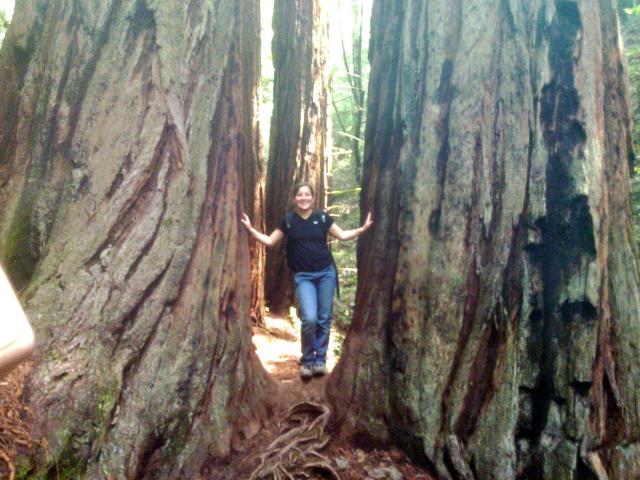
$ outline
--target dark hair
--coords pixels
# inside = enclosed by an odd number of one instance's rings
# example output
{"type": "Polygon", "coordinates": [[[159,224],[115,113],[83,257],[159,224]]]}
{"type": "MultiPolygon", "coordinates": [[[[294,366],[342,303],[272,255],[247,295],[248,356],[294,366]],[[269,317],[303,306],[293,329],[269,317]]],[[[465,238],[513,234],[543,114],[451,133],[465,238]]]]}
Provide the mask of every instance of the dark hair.
{"type": "Polygon", "coordinates": [[[314,190],[312,185],[308,182],[304,181],[306,182],[300,182],[296,184],[293,190],[293,196],[297,195],[300,189],[304,187],[310,188],[309,189],[311,193],[313,197],[314,196],[315,196],[314,190]]]}

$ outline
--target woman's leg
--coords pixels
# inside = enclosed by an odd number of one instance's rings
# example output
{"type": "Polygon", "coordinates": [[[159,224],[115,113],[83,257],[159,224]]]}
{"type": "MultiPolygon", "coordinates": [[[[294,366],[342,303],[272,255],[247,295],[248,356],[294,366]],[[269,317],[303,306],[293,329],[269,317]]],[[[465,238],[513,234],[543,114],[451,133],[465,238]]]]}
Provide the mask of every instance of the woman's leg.
{"type": "Polygon", "coordinates": [[[301,348],[302,354],[301,365],[310,367],[314,363],[315,355],[315,340],[318,317],[317,293],[313,275],[301,272],[294,275],[296,291],[301,313],[301,348]]]}
{"type": "Polygon", "coordinates": [[[326,366],[326,356],[330,334],[330,329],[332,321],[332,313],[334,293],[336,286],[336,275],[334,266],[331,266],[322,271],[322,276],[318,279],[317,294],[317,306],[318,316],[316,334],[315,347],[316,353],[315,364],[319,366],[326,366]]]}

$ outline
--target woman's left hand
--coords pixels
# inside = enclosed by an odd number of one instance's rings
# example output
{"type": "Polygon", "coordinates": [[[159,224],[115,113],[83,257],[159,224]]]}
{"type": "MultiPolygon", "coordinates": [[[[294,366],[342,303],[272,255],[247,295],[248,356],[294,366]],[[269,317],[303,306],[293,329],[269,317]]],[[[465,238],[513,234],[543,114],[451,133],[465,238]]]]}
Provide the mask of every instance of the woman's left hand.
{"type": "Polygon", "coordinates": [[[366,217],[365,222],[361,227],[362,231],[363,232],[369,229],[373,223],[372,216],[371,212],[369,212],[366,217]]]}

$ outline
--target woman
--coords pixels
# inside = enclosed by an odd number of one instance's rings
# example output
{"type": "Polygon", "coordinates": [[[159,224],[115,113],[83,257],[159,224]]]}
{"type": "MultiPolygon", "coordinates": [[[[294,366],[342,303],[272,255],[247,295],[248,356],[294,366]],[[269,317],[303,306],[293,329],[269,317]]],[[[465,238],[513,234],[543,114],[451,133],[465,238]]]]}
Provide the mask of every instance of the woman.
{"type": "Polygon", "coordinates": [[[34,337],[32,329],[4,271],[0,267],[0,380],[4,377],[16,366],[30,355],[34,348],[34,337]]]}
{"type": "Polygon", "coordinates": [[[266,235],[253,228],[247,215],[243,214],[241,221],[255,239],[269,247],[276,246],[286,235],[287,239],[287,259],[289,267],[295,272],[294,278],[297,296],[301,311],[301,344],[302,356],[300,364],[300,375],[303,380],[309,380],[313,375],[320,376],[327,374],[326,359],[332,317],[333,295],[336,285],[336,272],[333,259],[327,245],[327,232],[339,240],[354,239],[369,229],[373,222],[369,213],[364,224],[356,229],[343,231],[326,212],[313,209],[314,193],[310,184],[305,182],[296,186],[293,199],[295,210],[285,215],[277,227],[270,235],[266,235]]]}

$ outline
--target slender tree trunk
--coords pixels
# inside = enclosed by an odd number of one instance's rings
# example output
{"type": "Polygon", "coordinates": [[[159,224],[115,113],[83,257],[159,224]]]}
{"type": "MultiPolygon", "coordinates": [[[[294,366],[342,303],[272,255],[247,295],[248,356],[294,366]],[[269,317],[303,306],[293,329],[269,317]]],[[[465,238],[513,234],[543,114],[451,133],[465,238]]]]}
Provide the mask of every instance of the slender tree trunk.
{"type": "Polygon", "coordinates": [[[53,2],[17,2],[16,14],[0,53],[1,222],[2,254],[14,279],[27,286],[28,311],[37,328],[38,355],[27,386],[27,398],[35,412],[37,433],[48,440],[50,474],[78,478],[195,478],[205,463],[224,457],[258,431],[266,412],[265,395],[271,384],[253,352],[250,328],[251,289],[249,240],[238,220],[242,210],[258,215],[258,145],[255,110],[258,75],[258,5],[256,1],[160,2],[133,1],[91,2],[61,0],[53,2]]]}
{"type": "Polygon", "coordinates": [[[353,108],[352,111],[352,132],[351,147],[355,177],[358,183],[361,184],[362,162],[360,146],[362,141],[361,137],[362,129],[362,123],[364,112],[365,92],[363,86],[362,44],[363,26],[363,13],[364,7],[363,3],[358,0],[353,0],[351,5],[355,24],[353,27],[351,57],[353,63],[349,63],[343,38],[341,38],[343,59],[344,65],[351,91],[353,108]]]}
{"type": "MultiPolygon", "coordinates": [[[[290,208],[294,184],[307,180],[314,186],[318,207],[324,209],[325,171],[330,150],[327,145],[329,134],[327,116],[329,77],[327,62],[328,34],[328,18],[320,0],[276,0],[274,4],[273,26],[274,32],[272,48],[274,63],[274,109],[271,123],[265,211],[266,231],[271,232],[290,208]]],[[[272,311],[286,311],[293,302],[292,277],[286,265],[284,244],[267,252],[265,283],[265,298],[272,311]]]]}
{"type": "Polygon", "coordinates": [[[327,387],[342,434],[395,442],[429,467],[439,479],[499,479],[640,478],[639,319],[638,271],[629,204],[629,119],[616,13],[611,0],[501,1],[377,1],[373,10],[371,51],[372,64],[367,117],[362,212],[373,209],[376,224],[359,245],[357,306],[340,362],[327,387]]]}
{"type": "MultiPolygon", "coordinates": [[[[239,53],[243,74],[241,79],[243,83],[241,91],[245,92],[242,99],[243,111],[243,131],[251,133],[251,142],[246,142],[243,154],[244,166],[242,178],[243,185],[245,213],[249,215],[255,225],[262,230],[264,229],[264,177],[259,119],[259,108],[260,55],[261,45],[260,28],[256,29],[256,21],[259,26],[260,12],[259,2],[252,1],[243,3],[242,22],[242,30],[247,36],[246,40],[241,43],[243,50],[239,53]]],[[[259,324],[264,324],[265,305],[264,300],[264,279],[266,255],[264,246],[260,242],[250,241],[251,272],[251,300],[250,315],[253,322],[259,324]]]]}
{"type": "Polygon", "coordinates": [[[357,10],[356,20],[358,23],[358,29],[354,29],[353,46],[353,70],[354,72],[352,90],[352,94],[355,107],[353,132],[352,149],[354,157],[355,169],[355,176],[358,183],[362,182],[362,164],[360,144],[361,143],[362,123],[365,108],[365,91],[363,87],[363,77],[364,73],[362,59],[362,41],[363,19],[363,6],[361,3],[357,10]]]}

